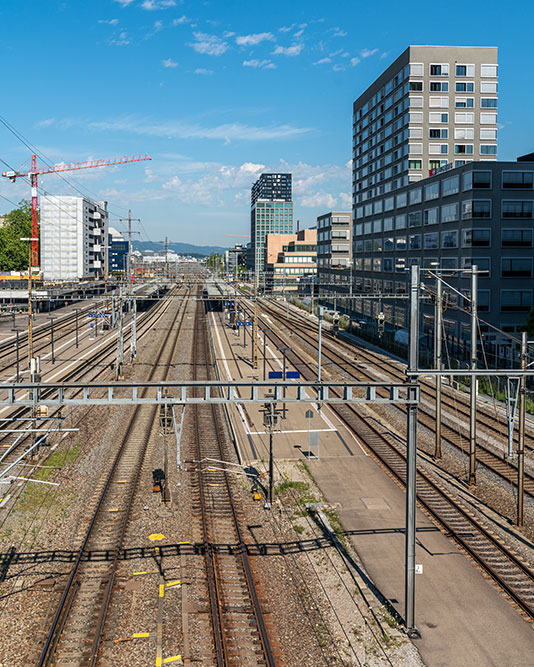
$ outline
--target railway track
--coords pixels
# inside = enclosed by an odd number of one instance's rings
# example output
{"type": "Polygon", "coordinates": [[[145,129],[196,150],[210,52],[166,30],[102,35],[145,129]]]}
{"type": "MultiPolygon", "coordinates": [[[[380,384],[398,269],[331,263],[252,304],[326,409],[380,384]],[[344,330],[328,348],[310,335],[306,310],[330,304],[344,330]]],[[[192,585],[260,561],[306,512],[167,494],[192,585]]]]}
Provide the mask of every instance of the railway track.
{"type": "MultiPolygon", "coordinates": [[[[417,471],[417,500],[441,527],[444,532],[457,542],[472,558],[502,589],[530,621],[534,620],[534,573],[518,554],[492,533],[492,531],[455,499],[419,465],[417,471]]],[[[354,433],[371,454],[401,485],[405,486],[406,470],[405,447],[383,426],[365,418],[357,408],[346,404],[339,406],[332,404],[331,408],[345,425],[354,433]]],[[[293,348],[285,354],[291,364],[300,370],[303,379],[313,381],[316,377],[316,366],[293,348]]],[[[276,345],[286,345],[289,340],[271,329],[268,336],[276,345]]],[[[324,369],[324,373],[332,375],[331,370],[324,369]]],[[[297,335],[302,334],[299,327],[297,335]]]]}
{"type": "MultiPolygon", "coordinates": [[[[220,421],[219,406],[193,406],[193,417],[197,474],[194,488],[197,492],[201,521],[199,528],[204,549],[206,578],[213,639],[210,656],[204,658],[206,664],[228,667],[239,665],[270,667],[275,665],[275,659],[250,564],[246,546],[240,527],[240,519],[232,491],[232,482],[224,464],[208,461],[224,461],[227,457],[227,446],[220,421]],[[217,544],[236,544],[227,554],[213,547],[217,544]]],[[[195,323],[195,339],[193,351],[194,380],[210,379],[210,350],[206,330],[204,309],[199,303],[195,323]]]]}
{"type": "MultiPolygon", "coordinates": [[[[101,483],[83,526],[83,535],[74,565],[71,570],[48,633],[38,662],[38,666],[59,665],[96,665],[98,654],[114,585],[116,569],[143,461],[149,440],[157,422],[158,407],[139,406],[134,409],[121,443],[114,457],[108,473],[101,483]],[[107,550],[113,554],[112,559],[102,562],[93,562],[87,557],[91,551],[107,550]]],[[[155,381],[165,380],[177,351],[180,334],[186,311],[185,305],[181,308],[176,300],[167,313],[168,334],[161,345],[148,379],[155,381]]]]}
{"type": "MultiPolygon", "coordinates": [[[[382,376],[384,369],[394,381],[405,381],[405,374],[391,362],[379,355],[361,348],[357,348],[358,359],[355,363],[355,347],[345,342],[333,338],[327,332],[323,337],[322,355],[325,362],[324,368],[334,369],[343,376],[339,379],[351,379],[377,381],[377,375],[361,364],[362,358],[378,367],[382,376]]],[[[513,487],[517,487],[517,468],[514,462],[496,453],[485,443],[480,431],[477,440],[477,463],[484,466],[495,475],[513,487]]],[[[443,417],[442,422],[442,440],[466,455],[469,450],[469,425],[458,418],[455,424],[443,417]]],[[[293,322],[277,310],[267,307],[270,316],[286,327],[290,326],[294,334],[316,349],[317,341],[314,325],[298,317],[299,326],[296,330],[293,322]]],[[[420,402],[417,421],[431,432],[435,432],[435,413],[428,404],[435,396],[431,385],[423,381],[421,385],[422,395],[427,398],[427,402],[420,402]]],[[[477,415],[478,427],[484,428],[484,433],[497,440],[507,441],[507,435],[500,424],[480,410],[477,415]]],[[[469,414],[462,400],[457,403],[457,397],[442,392],[442,402],[452,413],[456,412],[467,419],[469,414]]],[[[524,489],[526,494],[534,499],[534,476],[526,470],[524,489]]],[[[526,435],[526,450],[534,451],[534,445],[529,443],[530,438],[526,435]]],[[[398,404],[397,409],[406,413],[406,407],[398,404]]]]}

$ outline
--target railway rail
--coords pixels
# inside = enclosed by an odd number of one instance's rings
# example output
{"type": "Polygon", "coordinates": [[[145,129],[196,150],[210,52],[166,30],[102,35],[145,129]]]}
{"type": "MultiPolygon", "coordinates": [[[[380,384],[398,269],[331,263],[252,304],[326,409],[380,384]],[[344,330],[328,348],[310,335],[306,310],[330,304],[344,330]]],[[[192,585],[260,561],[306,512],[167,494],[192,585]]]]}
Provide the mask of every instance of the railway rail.
{"type": "MultiPolygon", "coordinates": [[[[134,409],[123,438],[91,509],[86,530],[42,649],[38,665],[96,665],[114,584],[117,564],[149,439],[157,421],[157,408],[141,406],[134,409]],[[110,560],[101,562],[92,561],[85,556],[93,550],[110,550],[113,556],[110,560]]],[[[164,338],[150,372],[149,380],[162,381],[166,378],[177,351],[182,326],[187,306],[180,307],[177,301],[167,313],[169,334],[164,338]]]]}
{"type": "MultiPolygon", "coordinates": [[[[215,466],[205,459],[224,461],[227,457],[226,446],[218,406],[195,406],[194,411],[195,454],[197,469],[196,487],[200,506],[202,540],[204,547],[205,564],[213,640],[213,664],[226,667],[234,665],[261,666],[275,666],[275,660],[248,556],[247,549],[241,530],[239,516],[232,490],[232,482],[224,464],[215,466]],[[229,553],[220,553],[213,545],[229,542],[237,546],[229,553]]],[[[210,350],[206,331],[204,308],[198,302],[193,353],[194,379],[210,379],[210,350]]]]}
{"type": "MultiPolygon", "coordinates": [[[[364,360],[378,368],[381,375],[386,371],[391,378],[402,382],[405,378],[403,371],[385,357],[360,347],[356,348],[348,343],[332,336],[326,332],[323,338],[322,353],[325,364],[323,368],[331,368],[342,374],[345,378],[376,381],[378,376],[360,362],[364,360]],[[358,356],[355,361],[355,350],[358,356]]],[[[514,462],[495,452],[485,441],[484,435],[497,441],[506,442],[508,435],[502,425],[481,409],[477,414],[477,423],[480,430],[477,440],[477,462],[485,467],[500,479],[508,483],[513,487],[517,487],[517,469],[514,462]]],[[[459,417],[469,418],[468,408],[459,392],[452,396],[442,391],[442,402],[456,418],[455,424],[446,419],[446,414],[442,418],[442,442],[446,442],[466,456],[469,450],[469,425],[459,417]]],[[[295,329],[293,320],[277,310],[262,304],[269,314],[286,327],[291,326],[294,333],[312,347],[317,348],[316,327],[304,318],[298,318],[299,328],[295,329]]],[[[432,432],[435,432],[435,413],[428,404],[435,398],[433,386],[423,380],[420,384],[422,396],[428,400],[419,404],[418,421],[432,432]]],[[[526,470],[524,489],[527,495],[534,499],[534,476],[526,470]]],[[[527,451],[534,452],[534,446],[527,435],[525,446],[527,451]]],[[[405,406],[397,405],[397,409],[406,412],[405,406]]]]}
{"type": "MultiPolygon", "coordinates": [[[[534,573],[521,557],[502,541],[485,525],[454,498],[418,464],[417,471],[417,500],[450,537],[473,558],[480,567],[491,577],[524,613],[529,620],[534,621],[534,573]]],[[[406,468],[405,447],[386,429],[379,424],[365,418],[357,409],[349,405],[332,405],[331,408],[343,423],[354,433],[369,452],[401,485],[406,486],[406,468]]],[[[316,364],[308,359],[293,346],[286,354],[287,361],[300,370],[303,380],[314,381],[317,373],[316,364]]],[[[267,336],[278,346],[287,345],[288,339],[271,328],[267,336]]],[[[292,332],[301,335],[301,327],[295,329],[293,321],[292,332]]],[[[323,369],[323,373],[332,374],[331,369],[323,369]]]]}

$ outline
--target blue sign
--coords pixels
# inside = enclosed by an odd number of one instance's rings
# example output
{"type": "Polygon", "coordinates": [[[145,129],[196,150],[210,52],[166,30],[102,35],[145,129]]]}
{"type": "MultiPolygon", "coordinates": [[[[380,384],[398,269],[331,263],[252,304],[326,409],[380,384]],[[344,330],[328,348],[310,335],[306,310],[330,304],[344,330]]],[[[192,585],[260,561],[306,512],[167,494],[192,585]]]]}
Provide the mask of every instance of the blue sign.
{"type": "Polygon", "coordinates": [[[252,326],[253,323],[250,321],[237,321],[236,324],[238,326],[252,326]]]}
{"type": "Polygon", "coordinates": [[[226,302],[225,301],[224,306],[232,306],[234,305],[233,302],[226,302]]]}
{"type": "Polygon", "coordinates": [[[268,378],[271,379],[282,379],[283,377],[283,373],[280,371],[270,371],[268,374],[268,378]]]}
{"type": "Polygon", "coordinates": [[[94,323],[91,322],[90,324],[90,328],[94,328],[94,323]]]}
{"type": "Polygon", "coordinates": [[[300,377],[300,372],[298,371],[287,371],[286,374],[286,379],[299,379],[300,377]]]}
{"type": "Polygon", "coordinates": [[[111,315],[111,313],[88,313],[88,317],[91,318],[100,317],[110,317],[111,315]]]}

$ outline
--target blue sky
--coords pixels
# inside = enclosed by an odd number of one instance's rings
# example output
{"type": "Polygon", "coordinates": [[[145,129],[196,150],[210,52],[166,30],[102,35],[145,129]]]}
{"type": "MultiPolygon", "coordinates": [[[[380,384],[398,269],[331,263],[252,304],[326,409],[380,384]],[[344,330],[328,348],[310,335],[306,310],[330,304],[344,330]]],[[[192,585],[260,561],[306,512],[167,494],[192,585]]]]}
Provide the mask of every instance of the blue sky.
{"type": "MultiPolygon", "coordinates": [[[[143,219],[142,238],[229,245],[241,240],[224,235],[249,233],[249,190],[261,171],[292,171],[294,182],[295,217],[305,227],[313,225],[318,214],[333,209],[350,209],[351,102],[410,44],[490,45],[499,47],[499,159],[510,159],[534,149],[532,122],[532,3],[520,0],[507,11],[503,2],[473,0],[461,5],[409,4],[388,0],[384,2],[257,1],[105,0],[3,3],[0,12],[0,48],[3,66],[1,115],[54,163],[150,152],[151,162],[65,174],[69,184],[53,174],[40,179],[46,191],[56,194],[75,194],[73,186],[95,198],[108,200],[114,226],[130,207],[134,216],[143,219]]],[[[0,124],[0,158],[16,168],[28,167],[29,149],[0,124]]],[[[29,195],[27,184],[1,181],[0,194],[15,202],[29,195]]],[[[9,211],[12,205],[0,197],[0,214],[9,211]]]]}

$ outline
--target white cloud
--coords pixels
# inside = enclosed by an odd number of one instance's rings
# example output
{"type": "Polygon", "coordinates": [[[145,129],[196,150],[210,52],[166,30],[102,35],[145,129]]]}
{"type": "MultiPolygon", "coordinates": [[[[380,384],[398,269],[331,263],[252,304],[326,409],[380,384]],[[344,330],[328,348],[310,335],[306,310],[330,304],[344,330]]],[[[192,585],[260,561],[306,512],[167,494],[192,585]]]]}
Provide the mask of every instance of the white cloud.
{"type": "Polygon", "coordinates": [[[340,204],[344,209],[349,211],[352,210],[352,197],[350,193],[340,192],[339,195],[340,204]]]}
{"type": "Polygon", "coordinates": [[[277,66],[269,59],[260,60],[256,59],[248,60],[243,61],[243,66],[248,67],[260,69],[275,69],[277,66]]]}
{"type": "Polygon", "coordinates": [[[238,45],[243,46],[254,46],[264,41],[274,41],[274,35],[270,32],[264,32],[262,33],[258,33],[246,35],[237,36],[235,41],[238,45]]]}
{"type": "Polygon", "coordinates": [[[119,22],[120,21],[116,18],[112,19],[106,20],[98,20],[99,25],[100,24],[117,25],[119,22]]]}
{"type": "Polygon", "coordinates": [[[350,61],[350,63],[353,67],[357,65],[361,62],[361,59],[357,57],[353,57],[350,61]]]}
{"type": "Polygon", "coordinates": [[[293,37],[298,39],[299,38],[303,35],[304,31],[304,29],[301,29],[293,34],[293,37]]]}
{"type": "Polygon", "coordinates": [[[163,67],[168,68],[174,68],[178,67],[178,63],[170,58],[166,59],[165,58],[162,62],[163,67]]]}
{"type": "Polygon", "coordinates": [[[294,28],[295,24],[293,24],[289,26],[283,26],[278,29],[280,33],[281,32],[288,32],[292,30],[294,28]]]}
{"type": "Polygon", "coordinates": [[[332,29],[333,31],[332,37],[343,37],[347,36],[348,33],[340,28],[338,27],[336,27],[332,29]]]}
{"type": "Polygon", "coordinates": [[[312,195],[309,195],[301,198],[300,203],[301,206],[309,208],[321,208],[331,210],[335,208],[337,203],[337,198],[331,194],[323,191],[319,191],[312,195]]]}
{"type": "Polygon", "coordinates": [[[252,126],[239,123],[230,123],[209,127],[203,126],[197,123],[188,123],[177,121],[159,123],[153,122],[149,119],[143,119],[136,116],[128,116],[108,121],[100,121],[83,124],[90,129],[105,131],[122,131],[145,136],[158,136],[167,138],[198,139],[260,141],[294,138],[309,133],[312,129],[303,127],[296,127],[286,124],[282,125],[252,126]]]}
{"type": "Polygon", "coordinates": [[[315,65],[319,65],[326,64],[331,62],[331,58],[327,57],[325,57],[313,63],[315,65]]]}
{"type": "Polygon", "coordinates": [[[176,0],[144,0],[141,4],[142,8],[149,11],[158,10],[163,10],[172,7],[176,6],[176,0]]]}
{"type": "Polygon", "coordinates": [[[215,71],[204,68],[198,68],[196,69],[195,69],[194,73],[200,75],[213,75],[215,71]]]}
{"type": "Polygon", "coordinates": [[[338,64],[334,64],[332,68],[332,70],[337,72],[344,71],[345,71],[345,67],[342,67],[344,66],[338,64]]]}
{"type": "Polygon", "coordinates": [[[362,50],[361,54],[360,54],[362,58],[366,58],[371,56],[377,53],[378,52],[378,48],[373,48],[375,49],[366,49],[362,50]]]}
{"type": "Polygon", "coordinates": [[[298,56],[303,49],[303,44],[297,44],[287,47],[277,46],[273,52],[274,56],[275,55],[298,56]]]}
{"type": "Polygon", "coordinates": [[[118,39],[111,40],[108,44],[115,46],[125,46],[130,44],[130,40],[126,32],[121,32],[119,35],[118,39]]]}
{"type": "Polygon", "coordinates": [[[217,56],[224,54],[229,48],[228,44],[220,38],[218,36],[200,32],[195,32],[194,34],[195,42],[188,44],[190,46],[199,53],[217,56]]]}
{"type": "Polygon", "coordinates": [[[173,26],[189,23],[192,20],[183,14],[182,16],[173,20],[172,23],[173,26]]]}
{"type": "Polygon", "coordinates": [[[123,7],[125,7],[129,5],[134,1],[132,0],[114,0],[117,2],[123,7]]]}
{"type": "Polygon", "coordinates": [[[56,123],[54,118],[48,118],[50,119],[45,119],[37,123],[35,127],[39,128],[43,128],[48,127],[56,123]]]}

